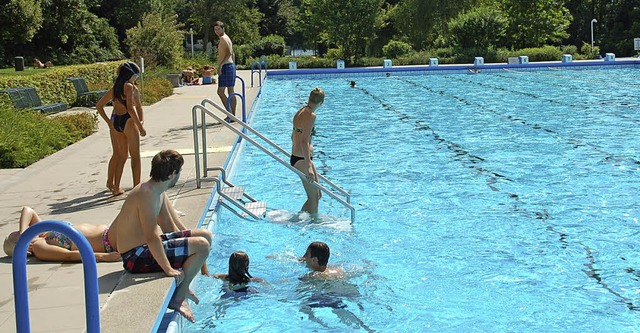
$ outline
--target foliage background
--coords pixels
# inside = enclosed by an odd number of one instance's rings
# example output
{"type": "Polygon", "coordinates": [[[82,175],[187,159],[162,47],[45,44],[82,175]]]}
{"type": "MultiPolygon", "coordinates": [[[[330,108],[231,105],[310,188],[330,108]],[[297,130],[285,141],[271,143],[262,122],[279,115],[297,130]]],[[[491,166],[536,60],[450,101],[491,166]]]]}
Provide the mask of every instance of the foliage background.
{"type": "MultiPolygon", "coordinates": [[[[290,47],[315,50],[317,56],[323,56],[332,48],[332,56],[343,56],[349,65],[361,63],[361,58],[382,57],[386,46],[391,42],[408,44],[415,53],[450,47],[503,52],[529,48],[575,46],[579,53],[588,57],[598,56],[590,49],[583,52],[582,46],[591,41],[591,19],[597,19],[594,29],[595,44],[604,52],[612,52],[620,57],[633,55],[633,37],[640,37],[640,2],[636,0],[349,0],[338,1],[318,0],[9,0],[0,0],[0,67],[11,67],[16,56],[23,56],[29,65],[35,57],[60,65],[98,62],[146,55],[151,65],[177,67],[185,53],[188,31],[193,31],[196,40],[201,40],[208,60],[214,63],[217,37],[213,35],[213,23],[218,20],[223,21],[241,59],[280,52],[278,48],[265,47],[265,40],[269,46],[281,40],[290,47]],[[206,53],[206,46],[209,42],[213,47],[206,53]]],[[[405,51],[395,48],[392,53],[387,47],[389,53],[407,55],[405,51]]]]}

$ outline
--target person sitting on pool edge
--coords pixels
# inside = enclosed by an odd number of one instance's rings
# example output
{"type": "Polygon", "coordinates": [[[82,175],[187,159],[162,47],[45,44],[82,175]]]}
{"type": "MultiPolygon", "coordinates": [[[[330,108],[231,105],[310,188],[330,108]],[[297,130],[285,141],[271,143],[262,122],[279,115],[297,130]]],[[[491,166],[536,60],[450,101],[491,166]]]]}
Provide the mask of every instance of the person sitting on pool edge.
{"type": "MultiPolygon", "coordinates": [[[[54,231],[48,231],[40,234],[32,240],[28,248],[27,255],[33,255],[38,259],[43,261],[66,262],[82,262],[80,253],[75,243],[73,243],[69,237],[62,233],[54,231]]],[[[111,245],[111,241],[115,242],[114,235],[109,235],[109,228],[105,225],[81,224],[71,225],[71,223],[67,222],[87,239],[93,250],[97,262],[116,262],[121,260],[121,257],[111,245]]],[[[39,216],[32,208],[26,206],[22,208],[19,225],[19,230],[13,232],[6,237],[3,244],[4,251],[9,257],[13,256],[14,249],[21,234],[29,227],[35,224],[43,221],[39,216]]]]}
{"type": "Polygon", "coordinates": [[[223,298],[235,296],[240,296],[257,292],[259,291],[247,284],[252,281],[259,282],[263,282],[262,279],[253,277],[249,272],[249,266],[250,260],[248,255],[244,252],[240,251],[236,251],[229,256],[228,274],[214,274],[212,277],[224,280],[228,282],[225,286],[225,295],[222,296],[223,298]]]}
{"type": "Polygon", "coordinates": [[[334,267],[328,268],[328,262],[330,255],[330,248],[325,242],[315,241],[309,245],[303,257],[297,259],[301,262],[305,262],[306,266],[313,271],[306,274],[301,278],[340,278],[344,276],[344,271],[340,268],[334,267]]]}

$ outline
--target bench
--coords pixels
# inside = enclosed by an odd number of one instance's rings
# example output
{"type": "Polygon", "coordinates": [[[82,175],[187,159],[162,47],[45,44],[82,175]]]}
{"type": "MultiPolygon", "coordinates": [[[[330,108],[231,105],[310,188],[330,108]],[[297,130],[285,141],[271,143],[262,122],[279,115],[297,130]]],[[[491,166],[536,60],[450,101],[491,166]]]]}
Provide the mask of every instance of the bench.
{"type": "Polygon", "coordinates": [[[43,105],[41,100],[34,87],[19,87],[17,88],[8,88],[1,91],[9,95],[16,109],[28,109],[37,110],[43,113],[54,113],[63,111],[68,109],[68,105],[65,103],[55,103],[43,105]]]}
{"type": "Polygon", "coordinates": [[[86,106],[93,104],[109,90],[100,90],[90,91],[88,87],[84,78],[80,77],[70,77],[66,79],[72,82],[77,93],[77,99],[78,103],[83,102],[84,100],[86,106]],[[92,101],[91,98],[95,96],[96,99],[92,101]]]}

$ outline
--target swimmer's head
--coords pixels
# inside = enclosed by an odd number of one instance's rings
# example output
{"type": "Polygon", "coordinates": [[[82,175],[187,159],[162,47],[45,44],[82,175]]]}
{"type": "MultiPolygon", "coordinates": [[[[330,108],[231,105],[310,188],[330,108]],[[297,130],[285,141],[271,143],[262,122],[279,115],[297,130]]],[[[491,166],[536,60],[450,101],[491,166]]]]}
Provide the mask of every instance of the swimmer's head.
{"type": "Polygon", "coordinates": [[[330,256],[330,250],[327,244],[323,242],[316,241],[310,244],[307,249],[303,257],[308,267],[314,269],[314,263],[321,267],[326,267],[330,256]]]}
{"type": "Polygon", "coordinates": [[[229,265],[228,278],[230,283],[235,284],[248,283],[252,277],[248,270],[249,268],[249,256],[244,252],[240,251],[236,251],[230,256],[229,261],[229,265]]]}
{"type": "Polygon", "coordinates": [[[350,81],[350,85],[351,87],[355,87],[356,85],[356,81],[352,81],[354,80],[350,81]]]}
{"type": "Polygon", "coordinates": [[[390,72],[386,72],[385,76],[386,74],[386,77],[390,77],[391,75],[391,73],[390,72]]]}

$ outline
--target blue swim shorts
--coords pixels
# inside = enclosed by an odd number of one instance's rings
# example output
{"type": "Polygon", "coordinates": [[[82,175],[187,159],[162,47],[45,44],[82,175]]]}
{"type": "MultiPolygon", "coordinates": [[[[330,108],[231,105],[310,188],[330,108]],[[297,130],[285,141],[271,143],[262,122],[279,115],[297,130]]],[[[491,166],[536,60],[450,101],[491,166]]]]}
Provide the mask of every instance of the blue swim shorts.
{"type": "Polygon", "coordinates": [[[235,85],[236,70],[235,63],[227,63],[229,64],[222,65],[222,67],[218,77],[218,81],[219,87],[234,87],[235,85]]]}

